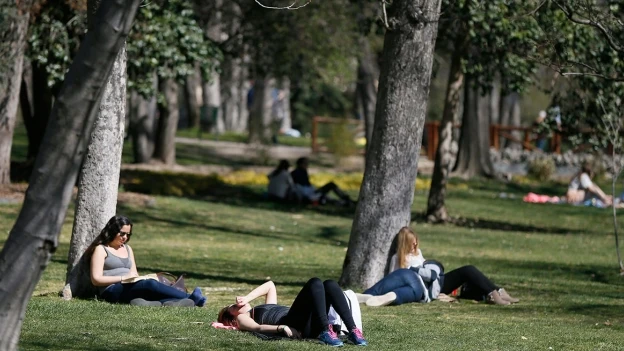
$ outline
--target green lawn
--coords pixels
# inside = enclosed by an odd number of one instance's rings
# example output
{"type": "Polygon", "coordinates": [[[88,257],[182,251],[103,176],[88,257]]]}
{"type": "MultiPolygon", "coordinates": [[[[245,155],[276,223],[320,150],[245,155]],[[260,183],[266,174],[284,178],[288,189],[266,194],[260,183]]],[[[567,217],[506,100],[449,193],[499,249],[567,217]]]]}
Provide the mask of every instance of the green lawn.
{"type": "MultiPolygon", "coordinates": [[[[63,284],[72,222],[71,211],[65,222],[60,239],[60,246],[45,272],[28,307],[20,341],[20,350],[318,350],[327,349],[314,343],[289,341],[267,342],[245,333],[212,329],[210,325],[220,307],[233,301],[233,296],[245,293],[269,277],[276,282],[282,303],[290,303],[305,280],[314,276],[337,279],[340,275],[353,214],[347,210],[324,207],[291,208],[261,201],[258,188],[244,188],[241,196],[190,198],[158,197],[154,207],[120,205],[119,212],[136,221],[132,241],[140,273],[164,271],[188,274],[187,285],[204,287],[210,298],[205,308],[184,309],[166,308],[155,309],[115,305],[94,301],[63,301],[56,296],[63,284]]],[[[371,350],[621,350],[624,344],[624,279],[618,275],[609,211],[562,205],[534,205],[521,203],[519,196],[530,189],[526,186],[511,186],[490,182],[470,182],[468,189],[450,191],[448,205],[452,214],[464,218],[463,225],[434,226],[421,223],[421,214],[426,200],[425,195],[417,192],[413,212],[425,257],[441,260],[448,270],[467,264],[474,264],[522,301],[514,306],[493,306],[466,301],[456,304],[437,302],[378,308],[362,306],[364,329],[371,350]],[[516,199],[502,199],[497,196],[502,191],[516,195],[516,199]]],[[[2,246],[19,210],[18,205],[0,205],[0,242],[2,246]]]]}

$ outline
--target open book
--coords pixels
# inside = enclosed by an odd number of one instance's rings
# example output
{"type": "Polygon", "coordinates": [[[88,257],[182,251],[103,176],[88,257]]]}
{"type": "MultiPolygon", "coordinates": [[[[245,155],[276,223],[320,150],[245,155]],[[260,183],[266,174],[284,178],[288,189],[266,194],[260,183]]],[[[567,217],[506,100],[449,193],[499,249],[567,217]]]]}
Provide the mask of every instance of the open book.
{"type": "Polygon", "coordinates": [[[142,280],[151,279],[158,280],[157,274],[153,273],[155,274],[150,274],[134,277],[125,279],[121,281],[123,284],[128,283],[134,283],[142,280]]]}

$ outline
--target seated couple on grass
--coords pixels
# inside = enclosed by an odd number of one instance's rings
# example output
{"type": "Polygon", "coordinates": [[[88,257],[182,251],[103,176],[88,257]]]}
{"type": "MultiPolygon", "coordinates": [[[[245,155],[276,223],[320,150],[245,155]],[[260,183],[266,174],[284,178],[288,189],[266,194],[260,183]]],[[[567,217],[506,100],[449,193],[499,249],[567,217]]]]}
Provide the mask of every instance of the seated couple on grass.
{"type": "Polygon", "coordinates": [[[123,303],[141,306],[154,306],[201,307],[207,302],[199,287],[195,288],[191,294],[182,291],[153,279],[146,279],[140,280],[135,261],[133,250],[128,244],[132,235],[133,224],[128,218],[121,216],[114,216],[108,222],[99,235],[89,247],[86,254],[91,256],[90,274],[92,284],[98,288],[99,297],[110,303],[123,303]]]}
{"type": "Polygon", "coordinates": [[[419,247],[417,234],[408,227],[402,227],[398,234],[397,252],[392,256],[388,275],[358,296],[358,302],[371,306],[398,305],[411,302],[429,302],[433,299],[437,299],[440,293],[448,295],[461,288],[460,297],[463,299],[484,300],[489,303],[503,305],[507,305],[520,301],[510,296],[505,290],[494,284],[480,271],[472,265],[464,266],[446,273],[441,263],[433,260],[425,260],[419,247]]]}
{"type": "Polygon", "coordinates": [[[297,166],[293,171],[289,173],[290,163],[286,160],[280,160],[279,164],[276,169],[269,174],[268,194],[269,198],[280,201],[291,201],[324,204],[328,202],[335,202],[344,206],[353,206],[354,203],[347,194],[340,189],[335,183],[331,182],[319,188],[315,188],[310,182],[307,170],[308,166],[308,159],[304,157],[297,159],[297,166]],[[334,192],[340,200],[336,201],[327,197],[329,192],[334,192]]]}
{"type": "Polygon", "coordinates": [[[258,287],[245,296],[236,297],[235,303],[221,309],[218,315],[218,322],[226,326],[231,326],[243,331],[284,336],[291,338],[316,338],[321,343],[332,346],[343,346],[343,342],[338,336],[328,318],[330,306],[335,310],[347,327],[349,342],[359,346],[366,346],[367,342],[364,338],[361,331],[356,325],[344,293],[335,281],[331,280],[322,281],[318,278],[312,278],[302,288],[290,307],[277,305],[277,293],[275,285],[270,280],[258,287]],[[250,302],[264,296],[264,303],[251,307],[250,302]]]}

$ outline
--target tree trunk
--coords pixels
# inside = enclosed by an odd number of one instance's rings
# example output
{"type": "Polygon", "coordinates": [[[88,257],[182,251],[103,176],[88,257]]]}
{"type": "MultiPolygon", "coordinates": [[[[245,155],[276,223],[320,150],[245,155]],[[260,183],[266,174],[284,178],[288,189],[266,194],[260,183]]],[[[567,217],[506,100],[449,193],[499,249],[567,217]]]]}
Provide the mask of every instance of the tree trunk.
{"type": "MultiPolygon", "coordinates": [[[[130,124],[129,131],[132,138],[134,163],[149,163],[154,155],[157,126],[157,105],[156,98],[152,97],[148,100],[135,91],[132,91],[130,95],[130,109],[129,113],[130,117],[130,124]]],[[[155,74],[153,82],[155,91],[158,86],[158,79],[155,74]]]]}
{"type": "MultiPolygon", "coordinates": [[[[68,300],[74,297],[94,297],[97,291],[90,281],[90,257],[83,255],[88,247],[111,217],[115,215],[116,211],[121,159],[124,135],[126,99],[126,53],[123,46],[116,59],[102,98],[95,127],[88,146],[86,157],[83,162],[80,174],[72,234],[68,256],[68,262],[65,286],[62,292],[63,298],[68,300]]],[[[87,4],[89,14],[96,13],[100,1],[89,0],[87,4]]]]}
{"type": "MultiPolygon", "coordinates": [[[[513,92],[503,97],[501,104],[501,120],[500,124],[508,126],[520,126],[521,124],[520,96],[517,92],[513,92]]],[[[500,144],[502,148],[511,148],[518,149],[522,147],[519,143],[506,139],[504,139],[504,142],[500,144]]],[[[521,133],[515,131],[511,133],[515,138],[521,139],[522,137],[521,133]]]]}
{"type": "Polygon", "coordinates": [[[18,340],[27,305],[33,291],[58,244],[58,238],[66,213],[79,168],[82,162],[91,133],[94,128],[100,100],[115,60],[127,36],[140,1],[104,1],[97,14],[95,28],[87,33],[69,70],[54,106],[40,152],[36,159],[34,169],[21,211],[0,254],[0,350],[16,350],[18,340]]]}
{"type": "Polygon", "coordinates": [[[186,79],[185,90],[187,105],[188,114],[189,120],[189,126],[195,128],[200,128],[200,108],[203,103],[203,94],[201,74],[198,65],[193,74],[189,75],[186,79]]]}
{"type": "Polygon", "coordinates": [[[36,64],[35,65],[25,62],[30,72],[24,71],[20,96],[24,123],[27,132],[28,142],[28,160],[33,162],[39,151],[45,132],[52,107],[52,103],[53,97],[51,89],[47,86],[47,75],[44,68],[36,64]]]}
{"type": "Polygon", "coordinates": [[[160,114],[158,124],[158,130],[155,155],[154,158],[168,165],[175,165],[175,138],[179,116],[178,93],[178,84],[172,79],[168,79],[160,83],[160,90],[164,97],[165,103],[159,106],[160,114]]]}
{"type": "MultiPolygon", "coordinates": [[[[221,72],[215,69],[211,72],[210,81],[203,81],[203,106],[207,114],[207,119],[204,123],[203,129],[209,127],[211,131],[221,135],[226,128],[223,116],[223,110],[221,106],[222,99],[221,90],[221,72]]],[[[210,13],[210,17],[206,25],[206,34],[213,42],[220,43],[223,41],[223,0],[214,0],[214,10],[210,13]]],[[[235,6],[235,4],[230,4],[230,6],[235,6]]]]}
{"type": "Polygon", "coordinates": [[[15,2],[5,1],[0,6],[0,56],[2,60],[0,64],[0,184],[10,184],[10,161],[16,115],[19,101],[25,43],[28,29],[29,17],[32,0],[24,0],[15,2]]]}
{"type": "Polygon", "coordinates": [[[228,131],[237,131],[240,124],[238,120],[240,116],[240,98],[241,94],[240,87],[240,78],[242,60],[239,58],[233,58],[224,60],[222,73],[220,78],[221,90],[220,94],[222,107],[222,115],[224,122],[224,129],[228,131]]]}
{"type": "Polygon", "coordinates": [[[494,173],[489,151],[490,147],[490,139],[489,130],[491,118],[489,114],[489,98],[481,96],[478,87],[474,87],[468,78],[466,83],[463,115],[459,145],[459,151],[454,171],[460,176],[468,178],[476,176],[492,177],[494,173]]]}
{"type": "Polygon", "coordinates": [[[258,78],[254,80],[253,93],[253,101],[250,113],[249,130],[249,135],[248,142],[251,143],[267,144],[271,141],[272,131],[271,125],[272,121],[272,104],[273,102],[271,94],[272,89],[275,87],[275,79],[271,78],[258,78]]]}
{"type": "Polygon", "coordinates": [[[367,143],[367,149],[369,147],[373,132],[377,94],[377,81],[379,77],[379,71],[376,54],[372,50],[368,38],[362,37],[359,41],[362,52],[358,60],[356,91],[357,98],[361,107],[362,117],[365,127],[365,136],[367,143]]]}
{"type": "Polygon", "coordinates": [[[236,90],[237,94],[236,99],[238,102],[236,122],[233,130],[240,133],[245,132],[248,130],[250,115],[250,107],[248,104],[248,93],[252,85],[252,84],[249,80],[249,69],[244,62],[246,61],[241,59],[237,80],[237,88],[236,90]]]}
{"type": "Polygon", "coordinates": [[[207,110],[207,116],[208,120],[205,122],[207,126],[210,126],[211,131],[221,134],[225,131],[225,125],[223,116],[223,112],[221,108],[220,74],[216,70],[211,73],[211,81],[203,83],[203,96],[204,106],[207,110]]]}
{"type": "Polygon", "coordinates": [[[290,79],[287,77],[283,77],[280,81],[279,88],[280,86],[280,111],[278,117],[280,123],[279,127],[280,131],[286,131],[292,129],[292,123],[290,105],[290,97],[291,93],[290,88],[290,79]]]}
{"type": "Polygon", "coordinates": [[[414,0],[394,0],[389,12],[389,20],[394,27],[386,32],[375,119],[375,128],[366,161],[365,172],[340,281],[342,285],[369,287],[383,276],[388,261],[389,251],[393,238],[401,227],[409,225],[422,136],[426,114],[434,50],[441,0],[418,1],[414,0]]]}
{"type": "Polygon", "coordinates": [[[448,220],[448,214],[445,206],[446,186],[454,157],[452,150],[455,117],[458,113],[461,94],[464,82],[464,74],[461,61],[464,55],[463,45],[464,41],[460,39],[455,42],[460,45],[456,45],[452,58],[446,94],[443,114],[439,129],[439,141],[436,153],[432,179],[428,199],[427,216],[427,220],[431,222],[444,222],[448,220]]]}

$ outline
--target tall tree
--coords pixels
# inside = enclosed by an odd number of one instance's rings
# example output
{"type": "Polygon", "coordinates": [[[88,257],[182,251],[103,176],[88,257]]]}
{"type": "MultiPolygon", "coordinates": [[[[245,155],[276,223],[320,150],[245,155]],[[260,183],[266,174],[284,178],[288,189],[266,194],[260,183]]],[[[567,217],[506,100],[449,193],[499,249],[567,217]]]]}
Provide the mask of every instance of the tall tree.
{"type": "Polygon", "coordinates": [[[440,0],[394,0],[388,12],[388,23],[390,27],[385,36],[375,120],[375,128],[367,155],[365,172],[340,281],[342,285],[359,286],[370,286],[383,276],[392,239],[401,227],[409,224],[419,155],[427,105],[440,6],[440,0]]]}
{"type": "Polygon", "coordinates": [[[528,17],[514,19],[519,13],[526,12],[529,5],[501,0],[485,2],[470,0],[444,2],[443,17],[441,21],[439,46],[445,51],[451,51],[451,67],[446,94],[444,110],[439,131],[438,145],[427,207],[427,219],[433,222],[443,222],[448,220],[448,214],[445,206],[446,188],[452,165],[453,122],[461,106],[459,102],[465,79],[466,72],[471,75],[474,88],[481,92],[489,92],[487,101],[466,101],[466,106],[475,109],[480,107],[480,112],[464,109],[460,143],[455,170],[465,176],[478,175],[491,175],[493,171],[489,157],[489,126],[493,119],[498,120],[500,91],[519,91],[530,82],[531,74],[535,68],[535,63],[526,59],[527,55],[535,50],[533,43],[538,31],[534,21],[528,17]],[[501,87],[499,80],[504,82],[501,87]],[[484,117],[478,121],[474,119],[484,117]]]}
{"type": "Polygon", "coordinates": [[[59,90],[72,59],[75,55],[86,30],[86,0],[71,1],[57,0],[47,0],[34,2],[28,38],[28,46],[26,52],[25,65],[33,67],[31,71],[23,76],[23,86],[20,97],[23,117],[28,139],[28,162],[34,162],[41,145],[52,107],[53,97],[58,94],[59,90]]]}
{"type": "Polygon", "coordinates": [[[0,56],[2,60],[0,64],[0,185],[10,183],[10,159],[16,115],[19,101],[25,43],[32,0],[17,1],[1,0],[0,5],[0,56]]]}
{"type": "Polygon", "coordinates": [[[76,179],[96,119],[99,103],[114,63],[129,31],[140,1],[111,0],[103,2],[96,15],[94,30],[89,31],[68,73],[54,106],[41,150],[36,160],[33,172],[21,211],[0,254],[0,350],[16,350],[27,304],[33,291],[58,244],[58,236],[63,223],[76,179]]]}
{"type": "MultiPolygon", "coordinates": [[[[122,47],[116,59],[102,98],[95,127],[88,145],[87,153],[82,165],[78,185],[78,192],[67,265],[66,284],[62,292],[64,298],[94,296],[95,290],[90,281],[90,265],[89,258],[83,254],[107,222],[116,212],[122,149],[123,145],[126,101],[126,56],[125,47],[122,47]]],[[[89,29],[93,30],[95,16],[101,0],[88,0],[88,15],[89,29]]]]}
{"type": "MultiPolygon", "coordinates": [[[[152,122],[148,120],[136,120],[131,126],[140,128],[130,131],[134,137],[132,141],[145,141],[154,135],[154,155],[149,156],[169,164],[175,162],[175,136],[179,117],[177,96],[172,95],[186,79],[189,75],[194,75],[196,66],[200,68],[204,79],[208,77],[221,57],[220,51],[208,38],[204,30],[197,20],[197,15],[191,3],[181,0],[153,0],[141,7],[137,16],[137,23],[130,36],[127,47],[128,55],[128,90],[139,92],[147,100],[156,95],[159,104],[160,116],[168,120],[158,122],[158,130],[152,135],[148,127],[152,122]],[[154,75],[158,76],[158,86],[154,85],[154,75]]],[[[136,143],[134,147],[137,155],[146,150],[136,143]]],[[[135,111],[139,107],[131,106],[131,111],[135,111]]],[[[141,102],[138,99],[130,102],[141,102]]],[[[143,161],[142,157],[135,162],[143,161]]]]}
{"type": "Polygon", "coordinates": [[[179,87],[177,83],[174,79],[170,78],[164,80],[159,83],[160,89],[160,93],[163,97],[163,101],[159,103],[159,118],[154,157],[155,159],[168,165],[175,165],[175,137],[179,116],[179,112],[178,93],[179,87]]]}

